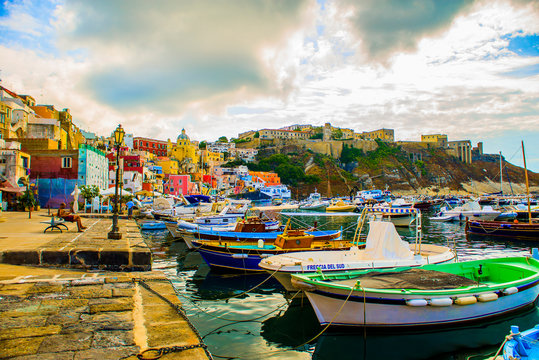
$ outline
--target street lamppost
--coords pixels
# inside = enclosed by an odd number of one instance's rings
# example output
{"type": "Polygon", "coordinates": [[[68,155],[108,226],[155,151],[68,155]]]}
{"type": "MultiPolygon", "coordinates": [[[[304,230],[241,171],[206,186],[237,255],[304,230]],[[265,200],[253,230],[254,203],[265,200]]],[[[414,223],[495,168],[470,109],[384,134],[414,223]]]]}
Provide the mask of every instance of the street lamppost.
{"type": "Polygon", "coordinates": [[[108,239],[121,239],[123,235],[119,232],[118,223],[118,214],[119,210],[118,206],[119,202],[118,192],[119,182],[119,153],[121,144],[122,144],[125,132],[120,123],[114,132],[114,143],[116,150],[116,164],[115,187],[115,200],[113,216],[112,228],[108,235],[108,239]]]}

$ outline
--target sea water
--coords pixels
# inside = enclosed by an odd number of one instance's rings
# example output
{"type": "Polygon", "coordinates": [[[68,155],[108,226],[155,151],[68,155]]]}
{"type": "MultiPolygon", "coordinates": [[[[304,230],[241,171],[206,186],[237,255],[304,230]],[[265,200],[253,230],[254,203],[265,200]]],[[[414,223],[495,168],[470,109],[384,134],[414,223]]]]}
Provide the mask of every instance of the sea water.
{"type": "MultiPolygon", "coordinates": [[[[154,262],[153,268],[164,271],[173,284],[188,316],[200,333],[215,359],[438,359],[484,359],[496,352],[509,332],[510,325],[519,325],[522,330],[532,327],[539,322],[539,314],[537,307],[511,316],[465,326],[436,329],[399,329],[395,330],[354,328],[345,330],[321,327],[307,299],[297,294],[285,293],[280,284],[267,273],[255,274],[222,273],[211,271],[197,252],[189,251],[183,242],[174,242],[166,232],[145,232],[145,236],[152,247],[154,262]]],[[[429,223],[427,214],[423,214],[423,242],[448,246],[456,249],[459,261],[490,257],[530,255],[530,243],[510,241],[482,236],[466,238],[463,223],[429,223]]],[[[343,229],[346,238],[353,238],[357,217],[313,217],[293,219],[296,225],[313,225],[315,221],[320,229],[343,229]]],[[[400,235],[411,243],[415,238],[415,226],[408,228],[397,228],[400,235]]]]}

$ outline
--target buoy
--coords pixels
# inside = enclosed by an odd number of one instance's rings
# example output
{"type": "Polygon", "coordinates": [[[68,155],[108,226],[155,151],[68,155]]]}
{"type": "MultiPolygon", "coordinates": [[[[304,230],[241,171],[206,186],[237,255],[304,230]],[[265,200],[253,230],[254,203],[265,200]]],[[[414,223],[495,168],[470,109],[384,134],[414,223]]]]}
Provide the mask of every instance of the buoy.
{"type": "Polygon", "coordinates": [[[263,239],[259,239],[258,242],[258,248],[262,249],[263,247],[264,249],[264,241],[263,239]]]}
{"type": "Polygon", "coordinates": [[[232,258],[243,259],[241,258],[246,258],[249,256],[246,254],[232,254],[232,258]]]}
{"type": "Polygon", "coordinates": [[[474,296],[462,296],[464,297],[459,297],[454,300],[454,303],[457,305],[462,305],[460,306],[473,304],[477,303],[477,298],[474,296]]]}
{"type": "Polygon", "coordinates": [[[406,301],[406,305],[414,307],[419,307],[426,306],[428,303],[426,299],[411,299],[406,301]]]}
{"type": "Polygon", "coordinates": [[[451,298],[435,298],[429,300],[429,305],[437,307],[449,306],[452,305],[453,302],[451,298]]]}
{"type": "Polygon", "coordinates": [[[485,302],[494,301],[498,299],[498,295],[495,293],[485,293],[483,294],[479,294],[481,295],[477,296],[478,301],[483,302],[485,302]]]}
{"type": "Polygon", "coordinates": [[[518,292],[518,288],[514,287],[510,287],[503,290],[503,292],[504,295],[510,295],[514,294],[518,292]]]}

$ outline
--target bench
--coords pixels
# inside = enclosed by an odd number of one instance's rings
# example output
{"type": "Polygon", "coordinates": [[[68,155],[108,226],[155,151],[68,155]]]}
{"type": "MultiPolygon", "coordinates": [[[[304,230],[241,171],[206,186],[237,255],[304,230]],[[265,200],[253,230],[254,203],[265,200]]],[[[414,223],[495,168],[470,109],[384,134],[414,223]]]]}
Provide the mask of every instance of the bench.
{"type": "Polygon", "coordinates": [[[49,224],[49,226],[45,228],[44,232],[45,234],[47,230],[49,230],[53,231],[55,229],[60,230],[58,231],[62,232],[62,228],[63,226],[64,230],[69,230],[69,229],[65,223],[64,219],[53,216],[51,216],[51,220],[49,221],[42,222],[42,223],[49,224]]]}

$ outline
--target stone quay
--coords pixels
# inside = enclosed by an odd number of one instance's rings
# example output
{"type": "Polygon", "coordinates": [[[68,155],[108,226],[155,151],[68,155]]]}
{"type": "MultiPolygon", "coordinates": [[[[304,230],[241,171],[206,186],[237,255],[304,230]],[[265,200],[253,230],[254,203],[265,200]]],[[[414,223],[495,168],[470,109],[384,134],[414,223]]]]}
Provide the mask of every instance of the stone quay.
{"type": "Polygon", "coordinates": [[[42,233],[52,219],[46,210],[40,210],[28,218],[28,213],[18,212],[0,213],[0,358],[21,360],[46,359],[137,359],[141,358],[166,359],[212,359],[201,338],[186,316],[173,287],[162,272],[151,270],[151,250],[145,242],[134,220],[122,219],[119,223],[122,240],[110,240],[106,237],[113,221],[107,216],[82,218],[87,230],[78,233],[76,224],[67,222],[68,230],[42,233]]]}

